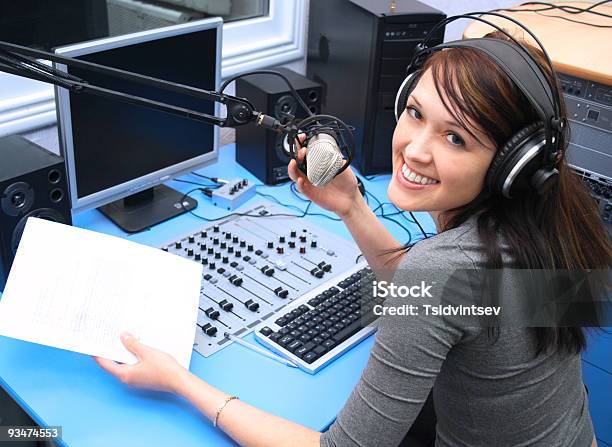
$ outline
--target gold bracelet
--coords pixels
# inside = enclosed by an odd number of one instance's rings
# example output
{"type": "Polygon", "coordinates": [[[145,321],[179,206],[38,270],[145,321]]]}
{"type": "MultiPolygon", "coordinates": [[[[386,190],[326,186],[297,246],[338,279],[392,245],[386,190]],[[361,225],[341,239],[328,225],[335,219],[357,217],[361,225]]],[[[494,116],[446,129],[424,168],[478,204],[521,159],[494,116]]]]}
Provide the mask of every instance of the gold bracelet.
{"type": "Polygon", "coordinates": [[[224,401],[223,403],[217,410],[215,418],[214,417],[213,427],[217,427],[218,420],[220,416],[221,413],[230,401],[235,399],[238,400],[240,399],[236,396],[228,396],[224,401]]]}

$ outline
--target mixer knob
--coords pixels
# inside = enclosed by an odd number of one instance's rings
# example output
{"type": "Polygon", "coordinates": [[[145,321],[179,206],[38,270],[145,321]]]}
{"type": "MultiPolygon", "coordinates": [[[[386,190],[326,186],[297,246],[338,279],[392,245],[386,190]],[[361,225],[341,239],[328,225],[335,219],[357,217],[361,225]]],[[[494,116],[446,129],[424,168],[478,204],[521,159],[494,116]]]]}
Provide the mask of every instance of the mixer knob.
{"type": "Polygon", "coordinates": [[[202,326],[202,330],[206,335],[213,336],[216,334],[217,330],[217,328],[213,326],[209,323],[207,323],[202,326]]]}
{"type": "Polygon", "coordinates": [[[219,302],[219,306],[225,311],[231,311],[233,308],[233,303],[229,302],[225,299],[219,302]]]}
{"type": "Polygon", "coordinates": [[[249,299],[244,303],[248,310],[250,310],[254,312],[258,310],[259,306],[259,304],[255,302],[251,299],[249,299]]]}

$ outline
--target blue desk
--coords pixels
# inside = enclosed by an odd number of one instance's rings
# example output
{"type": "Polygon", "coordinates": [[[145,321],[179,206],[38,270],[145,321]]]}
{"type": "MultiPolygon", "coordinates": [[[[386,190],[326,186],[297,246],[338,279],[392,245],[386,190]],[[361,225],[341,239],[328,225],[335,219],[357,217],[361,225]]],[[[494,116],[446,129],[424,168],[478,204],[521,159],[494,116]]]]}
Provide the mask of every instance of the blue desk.
{"type": "MultiPolygon", "coordinates": [[[[185,401],[169,394],[131,389],[101,370],[89,356],[0,337],[0,384],[39,425],[62,425],[64,445],[73,446],[158,446],[162,445],[193,446],[234,446],[232,440],[216,429],[185,401]]],[[[322,430],[331,423],[354,387],[367,360],[373,341],[371,337],[313,376],[281,364],[234,344],[206,359],[194,352],[191,363],[191,371],[214,386],[262,409],[317,430],[322,430]]],[[[137,235],[126,235],[95,210],[74,216],[75,225],[158,247],[180,235],[195,231],[207,223],[185,214],[137,235]]],[[[227,178],[244,177],[257,181],[250,173],[234,162],[234,146],[230,145],[221,149],[218,163],[201,170],[202,174],[227,178]]],[[[296,199],[287,185],[279,187],[260,187],[259,192],[273,195],[282,202],[304,207],[304,203],[296,199]]],[[[367,190],[386,202],[386,190],[389,176],[364,181],[367,190]]],[[[211,205],[209,199],[197,193],[193,196],[200,202],[196,212],[209,217],[223,216],[226,212],[211,205]]],[[[320,217],[308,217],[314,222],[346,238],[351,237],[343,224],[320,217]]],[[[388,229],[401,241],[407,241],[407,232],[393,222],[384,221],[388,229]]],[[[416,213],[427,231],[433,231],[433,224],[426,213],[416,213]]],[[[401,217],[395,216],[416,238],[420,233],[418,228],[401,217]]],[[[168,182],[174,188],[185,192],[193,187],[179,182],[168,182]]],[[[185,179],[200,181],[196,176],[188,175],[185,179]]],[[[322,211],[313,205],[311,211],[322,211]]],[[[395,211],[389,206],[387,213],[395,211]]],[[[251,334],[247,339],[254,342],[251,334]]]]}

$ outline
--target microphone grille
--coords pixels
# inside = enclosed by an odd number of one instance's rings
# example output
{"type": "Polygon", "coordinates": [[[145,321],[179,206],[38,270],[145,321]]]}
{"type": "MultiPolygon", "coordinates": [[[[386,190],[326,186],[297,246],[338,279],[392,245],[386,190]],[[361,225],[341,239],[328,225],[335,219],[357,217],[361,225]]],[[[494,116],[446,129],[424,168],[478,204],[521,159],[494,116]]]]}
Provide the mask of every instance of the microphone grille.
{"type": "Polygon", "coordinates": [[[307,177],[312,184],[317,187],[323,187],[331,181],[344,164],[344,160],[335,140],[330,135],[324,134],[319,134],[309,142],[306,158],[307,166],[307,177]]]}

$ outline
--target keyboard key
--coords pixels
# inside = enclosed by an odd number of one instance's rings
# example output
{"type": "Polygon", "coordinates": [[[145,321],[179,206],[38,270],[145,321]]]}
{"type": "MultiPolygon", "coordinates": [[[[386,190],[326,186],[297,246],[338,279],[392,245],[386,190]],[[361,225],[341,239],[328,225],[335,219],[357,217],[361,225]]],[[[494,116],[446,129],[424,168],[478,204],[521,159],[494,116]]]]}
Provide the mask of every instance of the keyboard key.
{"type": "Polygon", "coordinates": [[[281,337],[281,334],[277,333],[273,333],[269,335],[269,339],[276,343],[278,343],[278,341],[281,337]]]}
{"type": "Polygon", "coordinates": [[[310,341],[311,339],[311,337],[310,336],[306,334],[302,334],[301,336],[300,334],[299,340],[305,343],[310,341]]]}
{"type": "Polygon", "coordinates": [[[280,317],[282,318],[278,318],[275,322],[277,325],[282,327],[286,325],[289,321],[286,317],[280,317]]]}
{"type": "Polygon", "coordinates": [[[301,342],[297,340],[292,341],[294,342],[289,343],[285,348],[291,352],[295,352],[298,348],[302,346],[302,342],[301,342]]]}
{"type": "Polygon", "coordinates": [[[267,327],[262,328],[260,331],[264,336],[268,336],[273,333],[273,330],[270,328],[266,326],[267,327]]]}
{"type": "Polygon", "coordinates": [[[301,357],[306,353],[308,352],[308,349],[306,347],[302,346],[298,348],[294,353],[296,356],[301,357]]]}
{"type": "Polygon", "coordinates": [[[325,341],[321,333],[319,336],[312,338],[312,342],[318,345],[318,344],[322,344],[325,341]]]}
{"type": "Polygon", "coordinates": [[[278,344],[284,347],[293,342],[294,338],[289,335],[284,335],[286,336],[282,336],[278,341],[278,344]]]}
{"type": "Polygon", "coordinates": [[[360,321],[355,321],[341,330],[336,333],[332,338],[337,344],[342,342],[363,328],[360,321]]]}
{"type": "Polygon", "coordinates": [[[316,346],[313,350],[313,352],[319,356],[320,356],[326,352],[328,350],[323,346],[316,346]]]}
{"type": "Polygon", "coordinates": [[[310,351],[302,357],[305,362],[311,364],[309,363],[313,363],[318,357],[319,356],[315,353],[311,351],[310,351]]]}
{"type": "Polygon", "coordinates": [[[323,342],[322,345],[324,347],[328,350],[330,350],[337,344],[332,340],[327,340],[323,342]]]}

